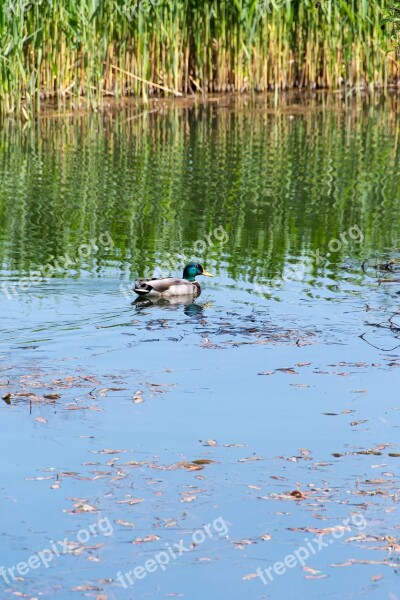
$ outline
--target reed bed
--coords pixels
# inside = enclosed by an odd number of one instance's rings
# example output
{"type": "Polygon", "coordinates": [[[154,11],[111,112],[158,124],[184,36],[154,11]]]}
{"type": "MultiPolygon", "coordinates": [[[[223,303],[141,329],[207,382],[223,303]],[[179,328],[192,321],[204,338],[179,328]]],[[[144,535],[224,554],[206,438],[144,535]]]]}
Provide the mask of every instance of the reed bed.
{"type": "Polygon", "coordinates": [[[389,0],[320,0],[186,0],[0,0],[0,113],[21,112],[27,116],[48,98],[56,98],[59,106],[70,105],[99,107],[105,97],[139,96],[145,99],[156,95],[171,94],[274,91],[296,88],[363,89],[387,88],[399,82],[399,64],[395,49],[398,37],[396,15],[389,0]]]}

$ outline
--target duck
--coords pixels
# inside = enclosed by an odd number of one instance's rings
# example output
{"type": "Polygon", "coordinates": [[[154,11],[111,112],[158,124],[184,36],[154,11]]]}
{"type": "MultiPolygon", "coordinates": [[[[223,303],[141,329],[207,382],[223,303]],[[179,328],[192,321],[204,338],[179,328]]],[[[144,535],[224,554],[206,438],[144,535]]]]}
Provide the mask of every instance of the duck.
{"type": "Polygon", "coordinates": [[[134,292],[141,297],[146,296],[152,298],[164,298],[180,296],[198,296],[201,292],[200,284],[195,280],[195,276],[202,275],[209,277],[214,277],[211,273],[206,272],[200,263],[191,262],[184,267],[182,278],[175,278],[171,277],[161,278],[141,279],[135,285],[134,292]]]}

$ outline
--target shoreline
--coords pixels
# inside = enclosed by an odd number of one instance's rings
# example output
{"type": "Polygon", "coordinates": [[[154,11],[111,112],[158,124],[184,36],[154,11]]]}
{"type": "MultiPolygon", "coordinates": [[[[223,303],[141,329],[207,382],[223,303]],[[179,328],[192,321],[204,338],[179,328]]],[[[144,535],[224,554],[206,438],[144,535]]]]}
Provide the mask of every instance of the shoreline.
{"type": "Polygon", "coordinates": [[[145,101],[142,97],[128,96],[117,98],[109,96],[103,96],[101,104],[94,106],[90,99],[81,98],[79,104],[71,98],[61,102],[54,98],[42,102],[39,110],[28,112],[23,105],[21,111],[0,115],[0,121],[11,120],[22,120],[26,122],[49,118],[68,118],[98,113],[109,114],[114,114],[138,108],[140,112],[131,116],[132,120],[141,116],[159,113],[165,110],[174,109],[178,110],[211,107],[229,109],[238,111],[246,108],[254,112],[262,111],[267,114],[288,113],[306,113],[312,110],[322,111],[327,110],[334,110],[345,111],[354,106],[370,106],[373,102],[380,103],[393,102],[393,109],[397,109],[397,101],[400,97],[400,85],[394,85],[385,90],[381,88],[371,91],[367,89],[346,89],[330,90],[324,89],[316,90],[296,89],[281,91],[277,95],[273,92],[257,92],[251,93],[229,92],[223,93],[183,95],[179,97],[153,97],[145,101]]]}

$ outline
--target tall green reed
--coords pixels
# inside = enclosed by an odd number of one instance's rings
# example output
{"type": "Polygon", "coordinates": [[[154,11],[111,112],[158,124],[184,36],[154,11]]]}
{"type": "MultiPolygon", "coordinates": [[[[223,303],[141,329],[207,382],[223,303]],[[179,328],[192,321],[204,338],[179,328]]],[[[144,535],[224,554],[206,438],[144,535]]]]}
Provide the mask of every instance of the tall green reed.
{"type": "Polygon", "coordinates": [[[390,0],[320,0],[154,0],[0,0],[0,112],[25,111],[27,118],[46,98],[57,98],[58,105],[99,107],[105,96],[137,96],[148,97],[165,93],[150,82],[180,93],[237,91],[241,92],[306,88],[339,88],[346,85],[357,89],[386,87],[399,81],[399,63],[394,48],[400,34],[389,20],[391,5],[390,0]]]}

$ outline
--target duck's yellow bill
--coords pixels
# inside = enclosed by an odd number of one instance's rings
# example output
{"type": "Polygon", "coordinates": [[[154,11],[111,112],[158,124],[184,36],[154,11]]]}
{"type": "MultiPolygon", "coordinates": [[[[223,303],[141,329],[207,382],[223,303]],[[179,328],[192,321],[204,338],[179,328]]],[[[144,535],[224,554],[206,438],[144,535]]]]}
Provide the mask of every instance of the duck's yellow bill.
{"type": "Polygon", "coordinates": [[[209,277],[214,277],[214,275],[207,272],[203,270],[202,275],[209,277]]]}

